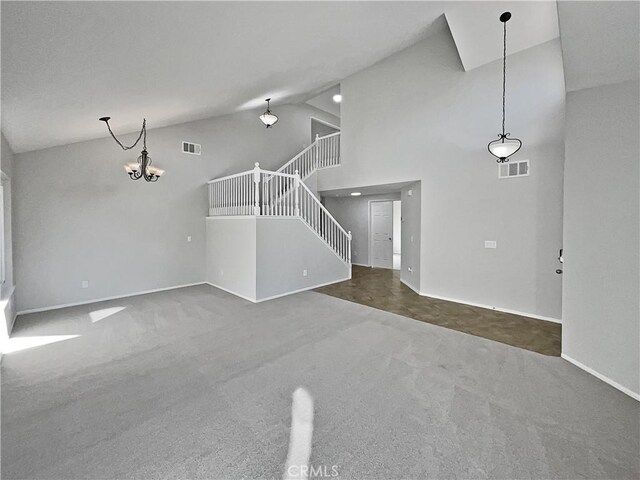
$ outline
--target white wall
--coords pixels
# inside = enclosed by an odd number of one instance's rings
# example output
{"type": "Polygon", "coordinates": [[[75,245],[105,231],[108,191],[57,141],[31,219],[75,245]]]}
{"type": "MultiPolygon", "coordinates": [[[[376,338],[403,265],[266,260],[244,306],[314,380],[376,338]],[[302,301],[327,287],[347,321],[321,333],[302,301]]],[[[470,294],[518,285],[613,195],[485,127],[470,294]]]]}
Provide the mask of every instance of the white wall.
{"type": "Polygon", "coordinates": [[[299,218],[281,218],[245,217],[243,218],[207,218],[206,277],[207,282],[252,301],[259,301],[286,294],[344,280],[350,278],[350,267],[346,264],[299,218]]]}
{"type": "Polygon", "coordinates": [[[5,281],[0,287],[0,316],[2,319],[0,322],[0,340],[7,338],[11,332],[15,318],[16,311],[13,272],[12,221],[12,193],[13,187],[12,183],[14,155],[3,134],[0,133],[1,148],[0,159],[0,169],[3,175],[2,183],[3,187],[3,215],[4,243],[3,247],[5,275],[5,281]]]}
{"type": "MultiPolygon", "coordinates": [[[[203,281],[205,277],[205,217],[207,213],[207,193],[205,182],[212,178],[250,169],[257,160],[263,168],[276,169],[310,143],[311,115],[334,123],[336,118],[307,105],[278,106],[279,123],[273,128],[267,130],[258,119],[256,110],[149,131],[147,140],[149,153],[156,165],[167,171],[157,183],[149,184],[141,180],[133,182],[125,174],[122,164],[136,160],[139,148],[124,153],[110,137],[16,155],[14,178],[15,273],[18,310],[27,310],[203,281]],[[180,153],[183,140],[202,144],[202,157],[180,153]],[[89,280],[89,288],[81,289],[82,280],[89,280]]],[[[117,112],[97,112],[113,115],[112,127],[118,132],[117,112]]],[[[131,143],[135,135],[126,135],[121,140],[126,144],[131,143]]],[[[153,118],[148,118],[148,125],[153,128],[153,118]]]]}
{"type": "Polygon", "coordinates": [[[523,140],[524,145],[517,158],[531,160],[531,177],[499,181],[495,160],[487,151],[486,143],[495,138],[500,127],[502,61],[497,61],[465,73],[448,29],[441,29],[422,41],[344,80],[341,84],[343,99],[341,106],[342,167],[319,172],[319,191],[416,180],[421,179],[421,264],[415,268],[421,272],[420,289],[426,293],[556,318],[561,316],[561,279],[555,274],[557,252],[562,244],[562,198],[564,85],[559,41],[552,41],[509,57],[507,120],[509,131],[523,140]],[[497,240],[497,250],[484,250],[484,240],[497,240]]]}
{"type": "Polygon", "coordinates": [[[281,219],[257,218],[257,301],[280,295],[348,279],[351,275],[350,269],[301,219],[281,219]],[[303,270],[307,270],[307,276],[303,275],[303,270]]]}
{"type": "Polygon", "coordinates": [[[613,381],[637,396],[640,392],[639,380],[640,364],[639,256],[640,244],[639,224],[640,212],[639,166],[640,150],[638,134],[640,127],[638,106],[640,84],[636,81],[575,91],[567,94],[564,193],[564,233],[563,354],[613,381]]]}
{"type": "Polygon", "coordinates": [[[250,300],[255,301],[256,297],[256,230],[257,230],[255,217],[236,218],[212,217],[206,219],[206,281],[216,286],[229,291],[250,300]]]}
{"type": "Polygon", "coordinates": [[[323,197],[323,202],[326,208],[346,231],[351,231],[352,235],[352,263],[360,265],[370,266],[369,253],[369,202],[377,200],[389,200],[391,201],[400,199],[400,192],[394,193],[371,195],[366,195],[355,197],[333,197],[329,196],[323,197]]]}

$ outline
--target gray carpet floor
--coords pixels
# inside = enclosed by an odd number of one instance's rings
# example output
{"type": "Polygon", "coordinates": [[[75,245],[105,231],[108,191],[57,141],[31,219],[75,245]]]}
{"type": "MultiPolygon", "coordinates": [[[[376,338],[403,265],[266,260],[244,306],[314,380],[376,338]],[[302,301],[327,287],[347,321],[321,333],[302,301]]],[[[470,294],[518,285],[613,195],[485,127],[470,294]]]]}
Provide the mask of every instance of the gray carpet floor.
{"type": "Polygon", "coordinates": [[[205,285],[19,317],[13,337],[79,335],[73,338],[4,355],[2,366],[2,478],[88,478],[282,478],[288,446],[292,392],[304,386],[314,399],[315,409],[311,465],[342,478],[412,479],[417,478],[639,478],[639,403],[564,361],[312,292],[308,292],[260,304],[253,304],[205,285]]]}

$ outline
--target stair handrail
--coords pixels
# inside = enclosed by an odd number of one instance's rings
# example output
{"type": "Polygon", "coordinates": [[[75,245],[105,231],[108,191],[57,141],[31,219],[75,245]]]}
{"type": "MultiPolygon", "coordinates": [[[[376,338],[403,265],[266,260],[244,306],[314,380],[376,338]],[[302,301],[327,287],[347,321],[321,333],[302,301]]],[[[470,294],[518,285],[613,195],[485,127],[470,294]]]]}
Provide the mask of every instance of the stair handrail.
{"type": "Polygon", "coordinates": [[[300,186],[304,188],[311,196],[319,206],[320,208],[336,225],[351,241],[352,238],[352,234],[346,231],[320,201],[304,182],[300,179],[299,174],[297,180],[300,186]]]}
{"type": "Polygon", "coordinates": [[[314,141],[307,147],[300,152],[289,161],[279,168],[276,172],[280,172],[285,170],[292,164],[310,150],[318,146],[320,140],[340,135],[342,133],[339,131],[328,135],[322,136],[317,135],[314,141]]]}
{"type": "Polygon", "coordinates": [[[256,175],[256,183],[260,183],[260,173],[265,174],[271,177],[277,176],[289,178],[295,178],[297,188],[301,187],[306,190],[318,205],[320,209],[324,212],[331,221],[335,223],[338,228],[351,239],[351,234],[345,230],[333,216],[319,200],[316,196],[302,180],[299,173],[292,174],[288,174],[275,171],[266,170],[259,167],[259,163],[256,164],[254,169],[227,176],[214,179],[207,182],[209,184],[227,180],[249,174],[254,173],[256,175]]]}
{"type": "Polygon", "coordinates": [[[249,170],[230,175],[213,179],[207,182],[207,184],[210,184],[237,177],[249,174],[254,172],[254,169],[250,169],[252,170],[249,170]]]}
{"type": "Polygon", "coordinates": [[[313,148],[316,144],[316,140],[290,160],[278,169],[277,172],[280,172],[284,170],[297,160],[303,155],[313,148]]]}

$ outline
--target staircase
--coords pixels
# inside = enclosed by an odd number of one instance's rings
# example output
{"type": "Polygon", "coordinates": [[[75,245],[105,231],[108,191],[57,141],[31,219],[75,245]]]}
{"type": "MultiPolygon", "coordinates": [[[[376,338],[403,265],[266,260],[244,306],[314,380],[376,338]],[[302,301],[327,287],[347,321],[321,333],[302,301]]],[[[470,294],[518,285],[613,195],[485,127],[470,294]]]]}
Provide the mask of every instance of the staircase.
{"type": "Polygon", "coordinates": [[[317,137],[313,143],[276,171],[262,170],[257,162],[254,169],[209,181],[209,217],[237,217],[252,216],[264,218],[296,218],[305,223],[350,269],[351,263],[351,233],[344,230],[303,181],[317,170],[340,165],[340,132],[323,137],[317,137]]]}

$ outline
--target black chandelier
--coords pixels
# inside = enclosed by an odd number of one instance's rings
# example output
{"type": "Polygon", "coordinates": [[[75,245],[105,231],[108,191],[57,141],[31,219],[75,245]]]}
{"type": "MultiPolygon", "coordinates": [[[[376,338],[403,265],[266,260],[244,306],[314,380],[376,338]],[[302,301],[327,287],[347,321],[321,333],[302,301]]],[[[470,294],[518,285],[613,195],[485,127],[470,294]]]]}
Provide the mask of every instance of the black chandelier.
{"type": "Polygon", "coordinates": [[[109,123],[110,117],[102,117],[98,120],[106,122],[109,133],[123,150],[129,150],[135,147],[142,138],[143,142],[143,149],[136,163],[129,163],[124,166],[125,170],[129,175],[132,180],[137,180],[143,178],[148,182],[155,182],[164,174],[164,170],[151,166],[152,161],[148,154],[146,147],[146,119],[143,119],[142,129],[136,141],[130,146],[126,146],[121,143],[112,132],[109,123]]]}
{"type": "Polygon", "coordinates": [[[271,98],[267,98],[265,101],[267,102],[267,110],[259,117],[262,122],[266,125],[266,129],[271,127],[278,121],[278,117],[270,111],[270,102],[271,98]]]}
{"type": "Polygon", "coordinates": [[[505,133],[505,126],[506,70],[507,21],[511,18],[511,12],[503,12],[499,18],[504,25],[503,44],[503,55],[502,110],[502,133],[498,134],[498,139],[493,141],[488,144],[488,151],[497,158],[497,163],[504,163],[509,161],[509,157],[517,152],[522,147],[522,142],[516,138],[508,138],[511,133],[505,133]]]}

